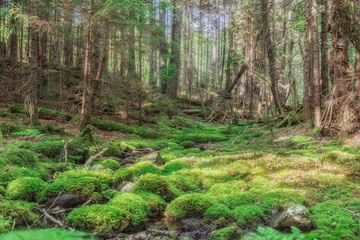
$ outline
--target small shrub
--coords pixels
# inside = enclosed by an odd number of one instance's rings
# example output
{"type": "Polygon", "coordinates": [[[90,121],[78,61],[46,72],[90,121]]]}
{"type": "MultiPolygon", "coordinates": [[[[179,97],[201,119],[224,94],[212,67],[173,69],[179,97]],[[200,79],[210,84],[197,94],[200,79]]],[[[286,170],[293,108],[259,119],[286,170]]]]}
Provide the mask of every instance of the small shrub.
{"type": "Polygon", "coordinates": [[[172,201],[168,207],[167,206],[166,214],[171,218],[178,219],[185,218],[198,217],[202,217],[206,210],[211,206],[213,202],[209,196],[197,193],[192,193],[190,194],[186,194],[179,197],[172,201]]]}
{"type": "Polygon", "coordinates": [[[121,167],[119,163],[116,161],[112,159],[108,159],[103,161],[102,160],[101,165],[104,167],[114,171],[120,168],[121,167]]]}
{"type": "Polygon", "coordinates": [[[154,174],[148,173],[140,178],[136,183],[134,187],[133,192],[139,192],[144,191],[154,193],[160,196],[166,201],[170,201],[175,197],[173,192],[170,190],[169,185],[164,177],[154,174]]]}
{"type": "Polygon", "coordinates": [[[21,177],[11,182],[10,183],[7,187],[6,192],[6,196],[10,198],[10,199],[19,200],[30,201],[28,202],[34,201],[38,198],[41,191],[45,188],[47,184],[42,180],[38,178],[30,177],[21,177]]]}
{"type": "Polygon", "coordinates": [[[131,193],[119,193],[112,199],[108,202],[108,205],[113,206],[121,210],[121,211],[129,213],[129,215],[131,219],[131,225],[133,226],[137,226],[146,221],[148,216],[151,212],[151,208],[149,204],[141,197],[131,193]]]}
{"type": "Polygon", "coordinates": [[[195,143],[191,141],[187,140],[188,141],[184,141],[179,144],[185,149],[192,148],[196,147],[195,146],[195,143]]]}
{"type": "Polygon", "coordinates": [[[106,234],[117,233],[123,231],[129,224],[130,219],[129,217],[129,213],[118,208],[113,206],[105,205],[101,205],[93,204],[95,205],[86,206],[76,209],[69,214],[66,218],[66,222],[71,226],[79,229],[88,230],[100,234],[106,234]]]}

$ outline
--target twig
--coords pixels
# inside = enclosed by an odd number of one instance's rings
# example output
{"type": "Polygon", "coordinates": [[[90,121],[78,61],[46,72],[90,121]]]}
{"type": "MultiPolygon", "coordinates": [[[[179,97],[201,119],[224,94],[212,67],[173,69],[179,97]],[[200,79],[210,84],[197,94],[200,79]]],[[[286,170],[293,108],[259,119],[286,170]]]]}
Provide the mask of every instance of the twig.
{"type": "Polygon", "coordinates": [[[359,214],[356,213],[352,211],[345,208],[341,208],[344,210],[348,212],[353,214],[354,217],[358,222],[360,226],[360,219],[357,217],[360,217],[359,214]]]}
{"type": "Polygon", "coordinates": [[[47,213],[45,209],[41,209],[40,212],[44,214],[44,216],[60,227],[63,228],[64,226],[64,225],[61,221],[56,219],[49,214],[47,213]]]}
{"type": "Polygon", "coordinates": [[[243,135],[247,132],[248,127],[246,127],[246,128],[242,134],[241,134],[236,138],[234,140],[230,145],[231,146],[243,135]]]}
{"type": "Polygon", "coordinates": [[[103,150],[94,156],[92,156],[85,162],[84,167],[87,167],[91,165],[94,160],[100,157],[107,151],[108,151],[108,148],[104,148],[103,150]]]}

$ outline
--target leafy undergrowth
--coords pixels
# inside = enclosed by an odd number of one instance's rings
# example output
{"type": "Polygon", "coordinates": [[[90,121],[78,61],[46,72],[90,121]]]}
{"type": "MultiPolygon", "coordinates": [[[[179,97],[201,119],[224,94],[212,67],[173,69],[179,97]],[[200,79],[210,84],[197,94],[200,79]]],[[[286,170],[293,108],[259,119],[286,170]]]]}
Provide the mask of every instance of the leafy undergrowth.
{"type": "MultiPolygon", "coordinates": [[[[152,216],[157,213],[165,213],[164,229],[173,229],[173,223],[185,218],[201,218],[203,223],[211,230],[213,239],[359,239],[360,184],[360,153],[356,147],[342,146],[338,138],[324,143],[310,136],[299,135],[277,138],[277,130],[270,131],[266,125],[241,123],[228,126],[204,124],[187,118],[177,117],[148,127],[134,127],[97,119],[93,120],[94,127],[89,127],[77,136],[71,136],[64,129],[54,125],[44,125],[34,128],[11,122],[1,124],[0,159],[0,233],[11,232],[1,236],[0,239],[18,239],[22,236],[41,236],[45,234],[69,234],[71,240],[71,232],[31,232],[17,232],[13,229],[43,228],[44,224],[37,210],[40,205],[63,194],[71,194],[87,202],[86,206],[76,208],[62,219],[67,226],[80,230],[90,231],[103,237],[140,231],[152,222],[152,216]],[[304,233],[295,228],[285,233],[264,226],[270,211],[288,201],[307,206],[315,229],[304,233]],[[159,166],[140,158],[128,162],[125,156],[145,148],[154,149],[159,153],[164,164],[159,166]],[[123,137],[108,141],[102,140],[98,130],[124,132],[123,137]],[[84,161],[106,147],[110,149],[90,167],[83,167],[84,161]],[[130,182],[135,183],[130,192],[123,193],[119,191],[130,182]],[[68,152],[67,163],[63,158],[65,144],[68,152]]],[[[42,111],[72,121],[77,117],[44,110],[42,111]]],[[[17,118],[10,113],[1,113],[2,118],[17,118]]],[[[21,113],[21,106],[13,106],[12,112],[21,113]]],[[[78,239],[85,238],[79,232],[78,239]]]]}

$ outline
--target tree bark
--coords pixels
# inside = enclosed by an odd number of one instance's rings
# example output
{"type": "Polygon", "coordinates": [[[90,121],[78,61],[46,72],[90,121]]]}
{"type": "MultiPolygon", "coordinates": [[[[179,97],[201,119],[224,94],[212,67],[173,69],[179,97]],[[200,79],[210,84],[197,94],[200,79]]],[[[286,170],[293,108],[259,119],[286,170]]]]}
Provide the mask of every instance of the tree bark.
{"type": "Polygon", "coordinates": [[[321,0],[322,7],[321,10],[321,68],[322,90],[322,96],[326,98],[329,94],[329,70],[328,49],[328,30],[329,26],[328,21],[328,0],[321,0]]]}
{"type": "Polygon", "coordinates": [[[319,44],[318,19],[317,2],[318,1],[314,0],[312,2],[312,22],[313,40],[314,38],[313,45],[313,63],[314,87],[315,85],[314,94],[315,101],[314,112],[314,123],[316,128],[321,128],[322,124],[321,113],[321,80],[320,71],[319,50],[319,44]]]}

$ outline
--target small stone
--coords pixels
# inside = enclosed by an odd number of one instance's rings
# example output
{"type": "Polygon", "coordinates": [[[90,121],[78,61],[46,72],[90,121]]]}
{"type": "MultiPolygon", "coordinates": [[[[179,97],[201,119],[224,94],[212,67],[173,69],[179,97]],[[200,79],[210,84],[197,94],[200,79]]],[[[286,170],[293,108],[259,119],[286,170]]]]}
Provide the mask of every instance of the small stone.
{"type": "Polygon", "coordinates": [[[82,196],[77,196],[73,194],[64,194],[56,198],[51,199],[45,203],[45,207],[48,208],[54,208],[58,207],[65,208],[72,208],[77,207],[83,204],[88,200],[86,197],[82,196]]]}
{"type": "Polygon", "coordinates": [[[128,183],[127,183],[122,187],[120,191],[122,192],[126,192],[131,193],[134,187],[135,183],[130,182],[128,183]]]}
{"type": "Polygon", "coordinates": [[[140,161],[147,161],[152,163],[156,165],[163,165],[164,163],[162,158],[159,152],[156,152],[149,154],[141,158],[140,157],[140,161]]]}
{"type": "Polygon", "coordinates": [[[291,227],[292,226],[299,228],[300,230],[307,231],[311,230],[312,226],[312,222],[310,218],[309,217],[310,213],[306,207],[301,205],[297,205],[293,203],[288,203],[290,204],[283,205],[279,207],[277,212],[276,217],[273,218],[272,227],[279,229],[287,229],[291,227]]]}

